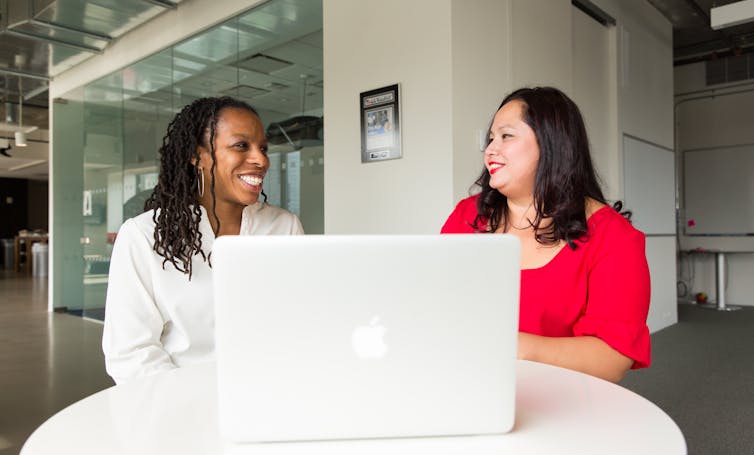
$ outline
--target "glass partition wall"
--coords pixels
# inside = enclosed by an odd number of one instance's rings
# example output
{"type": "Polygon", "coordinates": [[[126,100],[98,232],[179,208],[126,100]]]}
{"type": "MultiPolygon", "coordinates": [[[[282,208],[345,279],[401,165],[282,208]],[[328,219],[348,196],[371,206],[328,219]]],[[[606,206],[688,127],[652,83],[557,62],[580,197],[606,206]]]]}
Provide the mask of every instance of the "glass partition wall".
{"type": "Polygon", "coordinates": [[[58,99],[53,105],[55,157],[53,191],[67,191],[55,198],[53,220],[56,237],[54,307],[94,319],[103,319],[110,254],[119,228],[125,220],[142,212],[144,202],[157,182],[159,147],[169,122],[183,106],[201,97],[229,95],[246,101],[258,111],[268,134],[271,165],[263,184],[269,203],[283,207],[299,215],[307,233],[324,233],[323,187],[322,66],[322,7],[320,1],[300,0],[271,0],[249,11],[134,64],[73,91],[58,99]]]}

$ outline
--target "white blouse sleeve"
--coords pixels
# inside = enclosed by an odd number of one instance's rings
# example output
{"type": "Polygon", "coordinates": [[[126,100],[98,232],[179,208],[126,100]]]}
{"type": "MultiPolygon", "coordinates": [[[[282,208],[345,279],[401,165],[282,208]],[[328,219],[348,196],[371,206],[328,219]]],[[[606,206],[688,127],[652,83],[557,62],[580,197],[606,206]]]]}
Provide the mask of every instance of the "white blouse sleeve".
{"type": "Polygon", "coordinates": [[[176,368],[169,355],[163,348],[161,337],[164,326],[164,320],[154,299],[153,278],[153,255],[151,241],[139,229],[134,220],[127,220],[120,229],[112,253],[106,302],[104,330],[102,343],[107,371],[117,384],[133,378],[176,368]]]}
{"type": "Polygon", "coordinates": [[[292,224],[291,235],[304,235],[304,230],[301,222],[299,218],[294,215],[293,216],[293,220],[292,224]]]}

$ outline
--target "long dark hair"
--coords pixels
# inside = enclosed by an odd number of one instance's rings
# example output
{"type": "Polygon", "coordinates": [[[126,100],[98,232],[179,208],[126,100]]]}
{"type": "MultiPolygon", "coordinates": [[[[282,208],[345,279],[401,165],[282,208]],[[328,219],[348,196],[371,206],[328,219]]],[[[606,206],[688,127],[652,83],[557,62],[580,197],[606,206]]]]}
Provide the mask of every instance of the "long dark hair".
{"type": "MultiPolygon", "coordinates": [[[[511,101],[519,101],[522,106],[522,118],[533,131],[537,140],[540,154],[535,177],[533,206],[537,214],[531,222],[537,242],[550,245],[564,239],[573,250],[577,247],[575,241],[587,234],[585,207],[587,197],[606,204],[591,158],[586,130],[580,110],[572,100],[558,89],[550,87],[520,88],[506,97],[499,106],[498,110],[511,101]],[[545,218],[549,218],[553,221],[542,227],[545,218]]],[[[474,184],[482,187],[477,203],[477,215],[472,225],[479,232],[493,232],[501,226],[505,229],[509,227],[507,197],[489,185],[490,176],[486,167],[474,184]]],[[[631,212],[622,212],[622,204],[619,200],[612,206],[629,219],[631,212]]]]}
{"type": "Polygon", "coordinates": [[[226,108],[236,108],[249,111],[258,117],[257,111],[245,102],[229,97],[209,97],[196,100],[182,109],[169,124],[160,149],[160,169],[158,183],[145,204],[145,211],[153,210],[153,220],[155,225],[153,250],[163,257],[163,270],[168,261],[179,271],[189,275],[190,281],[192,273],[192,257],[199,254],[205,262],[209,258],[202,249],[202,235],[199,229],[201,211],[198,199],[199,157],[198,145],[202,145],[210,151],[212,162],[209,185],[213,203],[212,214],[219,230],[220,222],[214,207],[216,202],[214,173],[216,165],[214,141],[217,121],[222,110],[226,108]]]}

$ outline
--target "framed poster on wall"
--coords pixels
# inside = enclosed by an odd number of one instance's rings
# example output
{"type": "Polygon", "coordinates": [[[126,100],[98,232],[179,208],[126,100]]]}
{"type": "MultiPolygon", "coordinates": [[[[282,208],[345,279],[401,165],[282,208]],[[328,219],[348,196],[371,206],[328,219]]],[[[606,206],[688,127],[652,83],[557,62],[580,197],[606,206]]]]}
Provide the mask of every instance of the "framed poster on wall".
{"type": "Polygon", "coordinates": [[[400,110],[399,91],[399,84],[388,86],[360,93],[361,148],[361,158],[363,163],[401,158],[400,110]]]}

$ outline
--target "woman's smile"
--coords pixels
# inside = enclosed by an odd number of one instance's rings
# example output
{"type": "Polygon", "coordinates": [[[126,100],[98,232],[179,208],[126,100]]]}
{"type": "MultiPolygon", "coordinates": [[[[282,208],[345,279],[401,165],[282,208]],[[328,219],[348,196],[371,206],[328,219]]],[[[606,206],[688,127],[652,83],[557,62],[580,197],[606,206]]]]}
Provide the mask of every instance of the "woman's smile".
{"type": "Polygon", "coordinates": [[[490,175],[493,175],[500,169],[504,166],[504,164],[497,162],[490,162],[488,165],[488,170],[490,175]]]}
{"type": "Polygon", "coordinates": [[[239,179],[253,192],[261,192],[263,184],[264,174],[262,173],[257,173],[255,174],[243,174],[239,175],[239,179]]]}

